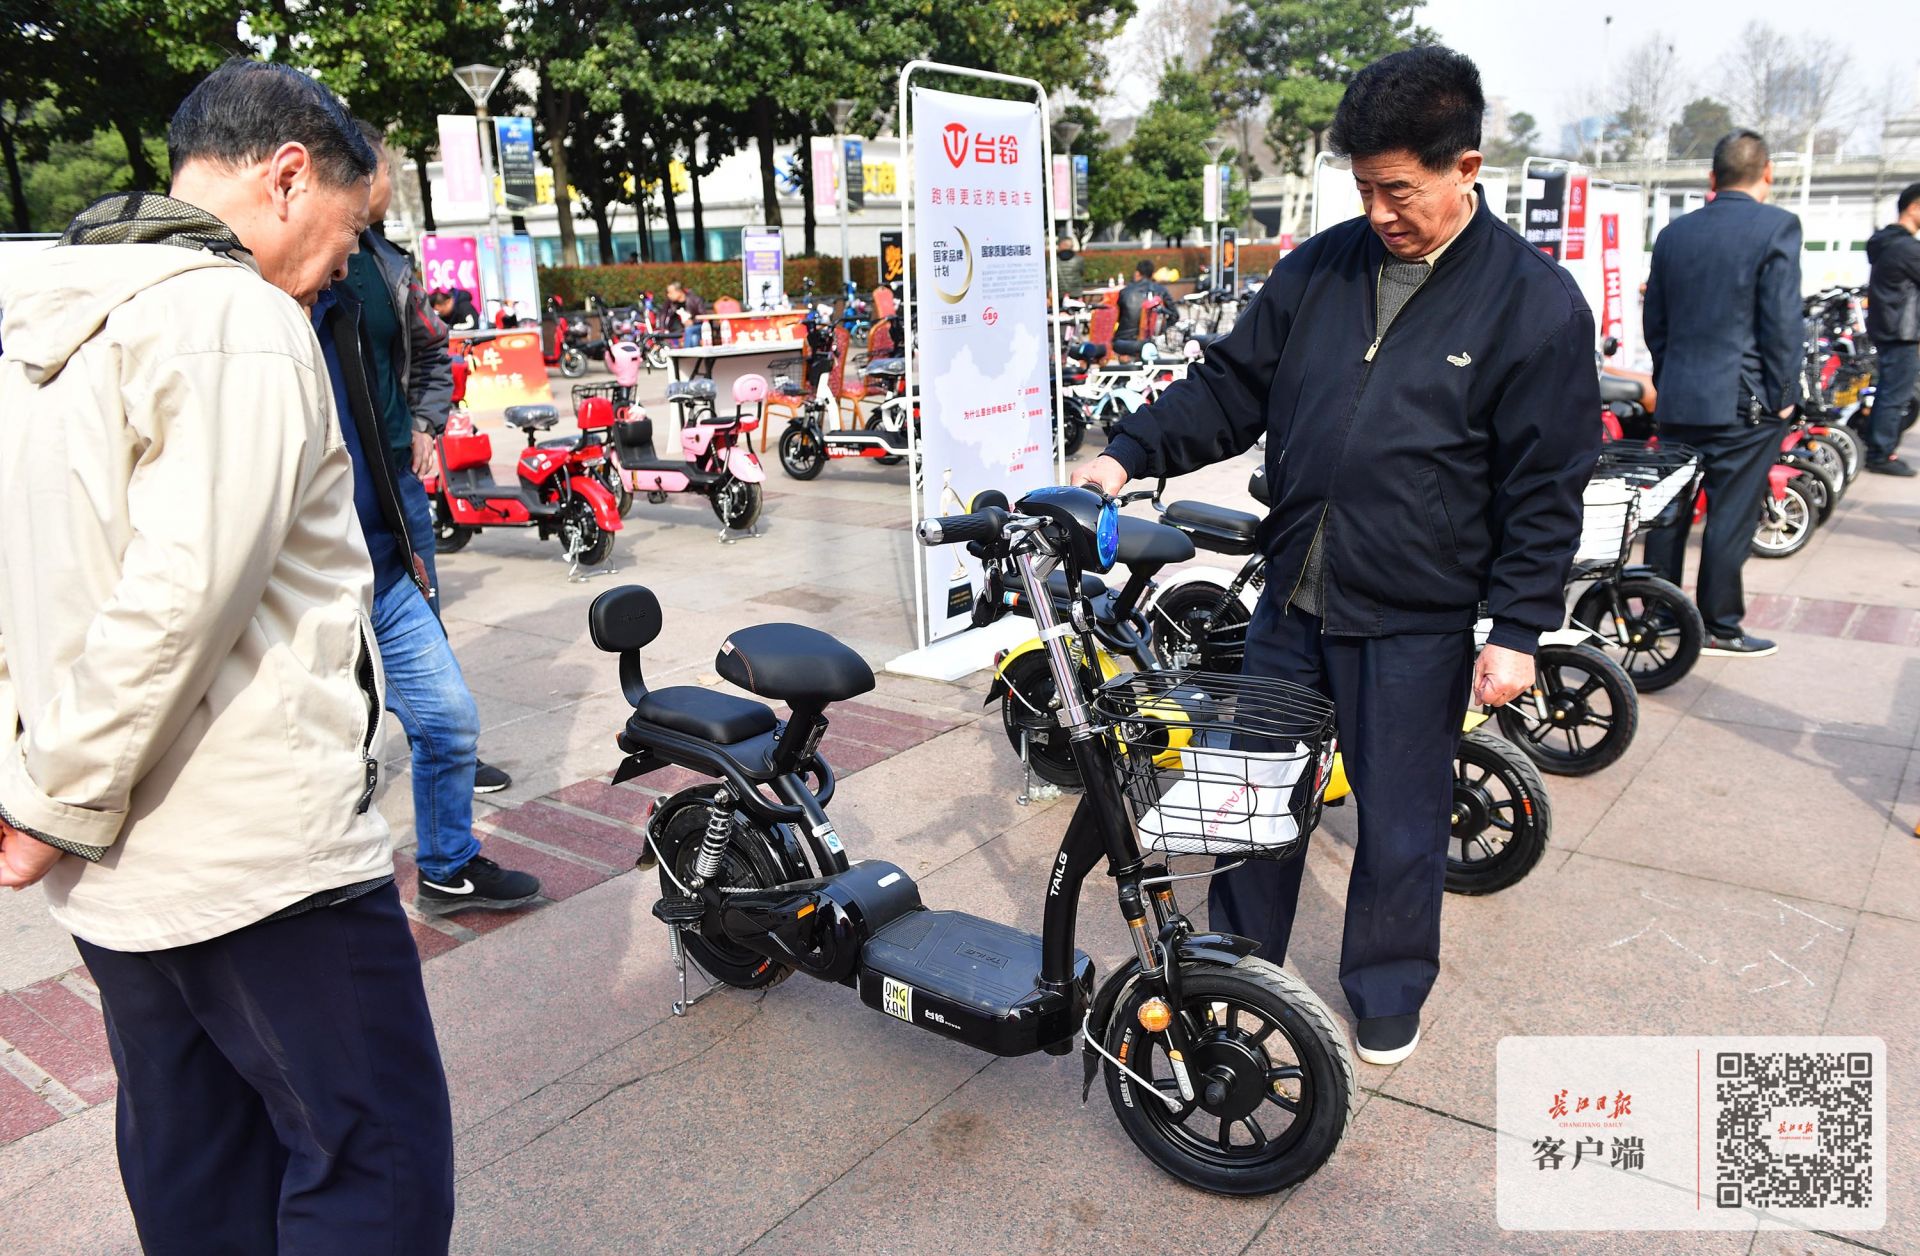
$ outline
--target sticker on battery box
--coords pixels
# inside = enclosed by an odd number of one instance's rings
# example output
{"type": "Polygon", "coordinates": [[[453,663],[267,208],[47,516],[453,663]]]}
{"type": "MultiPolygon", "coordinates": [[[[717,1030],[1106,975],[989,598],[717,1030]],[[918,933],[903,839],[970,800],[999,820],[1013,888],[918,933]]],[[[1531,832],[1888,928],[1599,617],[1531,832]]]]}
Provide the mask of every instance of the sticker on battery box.
{"type": "Polygon", "coordinates": [[[882,1010],[889,1015],[910,1023],[914,1020],[912,1005],[913,987],[890,977],[883,977],[882,1000],[882,1010]]]}

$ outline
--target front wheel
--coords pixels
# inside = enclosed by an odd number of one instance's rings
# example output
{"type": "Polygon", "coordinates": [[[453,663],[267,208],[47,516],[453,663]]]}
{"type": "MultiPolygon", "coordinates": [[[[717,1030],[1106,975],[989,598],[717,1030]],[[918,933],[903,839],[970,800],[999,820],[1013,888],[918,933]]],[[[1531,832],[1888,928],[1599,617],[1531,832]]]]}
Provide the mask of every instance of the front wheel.
{"type": "Polygon", "coordinates": [[[1782,460],[1788,465],[1799,469],[1802,474],[1798,477],[1814,509],[1814,520],[1817,525],[1826,523],[1836,507],[1841,491],[1833,473],[1811,457],[1804,455],[1791,455],[1782,460]]]}
{"type": "Polygon", "coordinates": [[[571,345],[562,349],[559,365],[563,376],[570,379],[584,376],[588,368],[587,360],[583,352],[571,345]]]}
{"type": "Polygon", "coordinates": [[[624,520],[629,516],[634,504],[634,495],[619,467],[610,460],[597,469],[597,474],[600,481],[615,500],[619,517],[624,520]]]}
{"type": "Polygon", "coordinates": [[[1637,726],[1637,696],[1630,678],[1621,666],[1591,645],[1540,645],[1535,658],[1535,686],[1498,709],[1496,717],[1502,733],[1546,772],[1571,776],[1592,774],[1618,760],[1629,746],[1637,726]]]}
{"type": "Polygon", "coordinates": [[[1140,983],[1116,1006],[1107,1037],[1108,1048],[1152,1088],[1150,1094],[1108,1060],[1105,1071],[1109,1099],[1124,1130],[1148,1159],[1179,1180],[1216,1194],[1264,1195],[1307,1179],[1331,1158],[1346,1130],[1354,1090],[1353,1067],[1345,1039],[1323,1002],[1300,981],[1268,961],[1248,956],[1232,966],[1183,965],[1179,979],[1181,1006],[1177,1009],[1190,1051],[1185,1066],[1196,1096],[1184,1100],[1164,1034],[1148,1032],[1138,1021],[1142,1004],[1153,995],[1140,983]]]}
{"type": "Polygon", "coordinates": [[[739,531],[750,529],[760,516],[762,505],[761,485],[729,477],[711,496],[710,502],[716,516],[725,527],[739,531]]]}
{"type": "Polygon", "coordinates": [[[1477,730],[1463,735],[1454,760],[1454,781],[1445,882],[1445,891],[1465,895],[1483,895],[1504,889],[1524,878],[1544,855],[1551,833],[1551,812],[1545,788],[1534,763],[1508,742],[1477,730]]]}
{"type": "Polygon", "coordinates": [[[1749,551],[1759,558],[1784,558],[1800,551],[1810,540],[1818,524],[1816,510],[1808,489],[1802,486],[1805,475],[1788,480],[1780,499],[1769,495],[1763,499],[1759,521],[1749,551]]]}
{"type": "Polygon", "coordinates": [[[670,362],[665,346],[656,343],[649,346],[645,351],[644,364],[649,371],[660,371],[668,369],[670,362]]]}
{"type": "Polygon", "coordinates": [[[577,498],[567,508],[559,526],[559,539],[568,557],[578,566],[591,567],[604,564],[610,556],[614,544],[615,534],[602,528],[595,517],[591,505],[577,498]]]}
{"type": "Polygon", "coordinates": [[[1638,692],[1654,692],[1668,687],[1688,674],[1698,659],[1706,635],[1702,616],[1696,604],[1678,587],[1660,576],[1631,576],[1595,586],[1579,599],[1573,614],[1576,621],[1599,636],[1599,647],[1624,667],[1638,692]]]}
{"type": "Polygon", "coordinates": [[[444,495],[437,495],[434,500],[434,529],[436,554],[450,554],[458,552],[465,547],[479,529],[453,522],[450,507],[444,495]]]}
{"type": "Polygon", "coordinates": [[[1846,482],[1850,484],[1859,474],[1865,455],[1865,450],[1859,438],[1845,427],[1837,424],[1829,426],[1821,439],[1831,444],[1840,456],[1846,482]]]}
{"type": "Polygon", "coordinates": [[[792,477],[803,481],[817,478],[828,459],[820,432],[808,424],[789,425],[779,441],[778,452],[782,468],[792,477]]]}
{"type": "Polygon", "coordinates": [[[1084,410],[1077,399],[1069,397],[1065,401],[1063,409],[1063,429],[1062,433],[1064,454],[1069,457],[1075,456],[1083,446],[1086,433],[1087,424],[1084,410]]]}
{"type": "Polygon", "coordinates": [[[1033,773],[1048,783],[1068,788],[1079,788],[1083,781],[1072,755],[1069,738],[1059,722],[1059,697],[1044,651],[1033,651],[1008,665],[1002,677],[1006,691],[1001,700],[1003,728],[1016,757],[1024,751],[1033,773]]]}

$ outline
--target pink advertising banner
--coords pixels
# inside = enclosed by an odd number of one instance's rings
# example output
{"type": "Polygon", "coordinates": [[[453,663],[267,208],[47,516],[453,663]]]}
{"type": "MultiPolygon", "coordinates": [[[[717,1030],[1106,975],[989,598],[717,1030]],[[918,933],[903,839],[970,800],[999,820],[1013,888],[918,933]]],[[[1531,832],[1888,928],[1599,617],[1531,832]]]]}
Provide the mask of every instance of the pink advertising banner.
{"type": "Polygon", "coordinates": [[[478,242],[475,237],[428,234],[421,236],[421,250],[424,285],[429,291],[457,288],[465,289],[472,295],[477,306],[482,305],[486,295],[482,289],[478,252],[478,242]]]}
{"type": "Polygon", "coordinates": [[[459,115],[439,115],[437,120],[443,171],[443,197],[462,206],[477,207],[484,215],[489,190],[483,167],[477,123],[475,117],[459,115]]]}

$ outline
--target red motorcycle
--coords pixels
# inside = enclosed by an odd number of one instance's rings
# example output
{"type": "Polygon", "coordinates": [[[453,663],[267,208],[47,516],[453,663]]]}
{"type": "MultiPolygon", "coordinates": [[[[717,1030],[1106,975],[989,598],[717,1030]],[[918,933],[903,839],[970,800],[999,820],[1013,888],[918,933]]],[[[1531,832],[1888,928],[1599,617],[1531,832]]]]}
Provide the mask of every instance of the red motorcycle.
{"type": "Polygon", "coordinates": [[[585,376],[594,346],[588,339],[588,330],[583,315],[570,319],[557,295],[549,300],[549,318],[542,325],[541,348],[543,361],[548,367],[558,366],[563,376],[570,379],[585,376]]]}
{"type": "Polygon", "coordinates": [[[491,438],[475,429],[464,413],[456,412],[438,442],[439,469],[422,481],[435,507],[436,553],[458,552],[484,527],[536,528],[542,539],[557,535],[576,575],[580,568],[606,563],[622,521],[615,500],[598,477],[606,461],[606,431],[582,431],[576,439],[536,443],[536,434],[556,425],[559,416],[553,405],[522,405],[505,409],[506,423],[526,432],[527,444],[518,461],[516,486],[499,485],[491,476],[491,438]]]}

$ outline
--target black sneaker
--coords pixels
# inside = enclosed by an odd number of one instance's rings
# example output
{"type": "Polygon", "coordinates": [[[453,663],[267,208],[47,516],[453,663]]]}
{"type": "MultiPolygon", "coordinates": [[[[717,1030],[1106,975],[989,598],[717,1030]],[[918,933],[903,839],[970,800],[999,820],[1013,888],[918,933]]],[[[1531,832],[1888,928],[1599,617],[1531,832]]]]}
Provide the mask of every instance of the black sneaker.
{"type": "Polygon", "coordinates": [[[474,856],[444,883],[432,881],[424,874],[419,875],[415,906],[423,913],[437,915],[468,909],[507,909],[521,906],[539,894],[540,881],[530,874],[504,869],[484,856],[474,856]]]}
{"type": "Polygon", "coordinates": [[[1772,641],[1747,635],[1728,637],[1721,637],[1709,635],[1700,651],[1703,656],[1756,658],[1769,656],[1778,652],[1778,645],[1772,641]]]}
{"type": "Polygon", "coordinates": [[[512,779],[508,773],[492,765],[476,760],[474,792],[478,794],[489,794],[502,791],[511,785],[512,779]]]}
{"type": "Polygon", "coordinates": [[[1887,458],[1875,460],[1871,459],[1866,462],[1865,468],[1868,472],[1899,477],[1913,477],[1918,473],[1912,465],[1900,460],[1895,455],[1887,458]]]}
{"type": "Polygon", "coordinates": [[[1394,1065],[1409,1057],[1417,1045],[1419,1037],[1419,1013],[1396,1016],[1360,1019],[1356,1029],[1357,1053],[1364,1062],[1382,1066],[1394,1065]]]}

